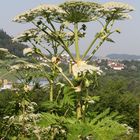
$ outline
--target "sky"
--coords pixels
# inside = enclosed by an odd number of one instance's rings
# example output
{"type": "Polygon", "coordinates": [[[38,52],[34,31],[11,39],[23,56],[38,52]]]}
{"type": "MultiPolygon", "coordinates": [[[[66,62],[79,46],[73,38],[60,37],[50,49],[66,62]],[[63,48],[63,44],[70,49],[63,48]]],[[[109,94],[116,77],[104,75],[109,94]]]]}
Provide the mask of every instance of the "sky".
{"type": "MultiPolygon", "coordinates": [[[[106,55],[111,53],[126,54],[131,54],[140,55],[140,0],[115,0],[113,1],[123,2],[127,3],[131,5],[136,9],[135,11],[131,13],[132,18],[131,20],[119,21],[115,24],[115,28],[119,28],[120,29],[122,33],[113,35],[113,39],[114,39],[116,43],[115,44],[109,43],[105,43],[99,50],[96,54],[96,55],[101,56],[106,56],[106,55]]],[[[29,24],[21,24],[13,22],[12,23],[12,18],[21,13],[27,10],[35,7],[39,5],[40,4],[58,4],[63,2],[67,0],[1,0],[0,9],[0,29],[2,29],[12,36],[15,36],[20,33],[29,28],[33,26],[29,24]]],[[[86,39],[80,44],[81,50],[81,54],[82,54],[86,47],[90,42],[93,38],[94,34],[98,28],[95,24],[90,23],[89,25],[88,23],[88,30],[86,30],[90,33],[87,35],[87,39],[86,39]]],[[[110,0],[90,0],[94,2],[98,2],[102,3],[112,1],[110,0]]]]}

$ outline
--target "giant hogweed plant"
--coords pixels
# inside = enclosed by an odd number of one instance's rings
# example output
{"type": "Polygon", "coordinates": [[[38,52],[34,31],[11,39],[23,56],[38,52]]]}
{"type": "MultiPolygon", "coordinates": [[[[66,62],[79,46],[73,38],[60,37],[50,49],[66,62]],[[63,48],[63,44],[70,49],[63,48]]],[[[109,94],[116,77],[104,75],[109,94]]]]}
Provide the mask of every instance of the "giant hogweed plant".
{"type": "MultiPolygon", "coordinates": [[[[30,64],[25,62],[25,65],[27,65],[32,69],[33,64],[38,71],[38,77],[45,77],[48,81],[47,88],[49,88],[49,100],[42,104],[46,107],[46,112],[41,114],[41,121],[36,123],[42,128],[46,128],[46,136],[42,137],[36,137],[36,139],[74,139],[94,139],[99,140],[103,139],[108,140],[117,139],[118,136],[126,133],[126,129],[123,125],[118,123],[119,117],[115,114],[110,114],[108,110],[99,115],[95,115],[95,113],[90,111],[93,106],[94,102],[99,101],[99,97],[88,95],[88,90],[90,86],[96,86],[97,82],[97,77],[103,72],[97,67],[87,63],[92,59],[94,55],[104,42],[114,42],[110,36],[114,33],[120,33],[119,29],[114,29],[113,26],[116,21],[128,19],[131,17],[128,13],[135,9],[127,4],[116,2],[110,2],[103,4],[85,1],[68,1],[56,6],[57,5],[49,5],[45,4],[29,10],[15,17],[13,21],[21,23],[33,23],[34,28],[27,30],[12,40],[14,41],[23,42],[27,42],[31,44],[33,48],[28,48],[24,50],[24,53],[31,57],[34,63],[30,64]],[[80,40],[86,37],[86,23],[98,22],[101,26],[101,30],[93,36],[93,40],[89,43],[87,41],[87,46],[84,46],[85,52],[81,55],[79,50],[84,49],[79,44],[80,40]],[[69,67],[69,74],[65,72],[61,66],[62,54],[66,52],[69,56],[70,60],[67,64],[69,67]],[[71,52],[73,46],[75,49],[74,56],[72,50],[71,52]],[[61,76],[64,80],[59,80],[61,76]]],[[[16,68],[16,65],[11,68],[16,68]]]]}

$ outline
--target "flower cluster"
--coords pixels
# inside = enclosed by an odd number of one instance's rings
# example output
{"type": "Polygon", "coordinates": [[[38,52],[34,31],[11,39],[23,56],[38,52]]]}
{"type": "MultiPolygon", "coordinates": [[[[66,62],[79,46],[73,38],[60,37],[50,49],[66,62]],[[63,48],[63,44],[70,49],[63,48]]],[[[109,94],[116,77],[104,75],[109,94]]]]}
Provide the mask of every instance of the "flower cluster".
{"type": "Polygon", "coordinates": [[[127,4],[120,2],[108,2],[104,4],[103,3],[104,8],[108,10],[109,11],[118,11],[121,12],[119,11],[126,13],[127,13],[134,10],[135,9],[131,6],[127,4]]]}
{"type": "Polygon", "coordinates": [[[43,16],[46,18],[55,19],[55,15],[56,16],[60,14],[64,14],[66,12],[64,11],[59,7],[55,5],[50,5],[44,4],[42,5],[41,5],[37,7],[27,11],[17,16],[13,19],[13,21],[21,23],[22,22],[29,22],[33,20],[38,17],[43,16]]]}
{"type": "Polygon", "coordinates": [[[127,4],[119,2],[108,2],[104,4],[103,5],[104,9],[103,12],[105,17],[110,18],[115,20],[119,20],[130,19],[131,17],[128,13],[134,10],[135,9],[131,6],[127,4]]]}
{"type": "Polygon", "coordinates": [[[72,72],[75,77],[81,76],[82,75],[86,75],[88,73],[93,74],[93,72],[95,72],[99,75],[101,75],[102,72],[99,67],[94,66],[90,65],[89,65],[84,61],[79,61],[79,62],[73,65],[72,68],[72,72]]]}
{"type": "Polygon", "coordinates": [[[17,64],[10,67],[11,70],[15,70],[28,69],[35,69],[39,68],[35,65],[30,63],[25,63],[27,64],[17,64]]]}
{"type": "Polygon", "coordinates": [[[34,28],[27,30],[20,34],[11,40],[14,42],[26,42],[30,40],[31,39],[32,39],[36,38],[39,33],[39,30],[35,28],[34,28]]]}

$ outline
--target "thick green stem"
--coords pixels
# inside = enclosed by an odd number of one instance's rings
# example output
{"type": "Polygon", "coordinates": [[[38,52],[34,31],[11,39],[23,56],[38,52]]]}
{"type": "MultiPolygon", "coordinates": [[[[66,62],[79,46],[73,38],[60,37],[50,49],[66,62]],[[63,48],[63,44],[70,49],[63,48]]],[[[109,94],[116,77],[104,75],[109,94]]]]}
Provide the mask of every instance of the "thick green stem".
{"type": "MultiPolygon", "coordinates": [[[[88,108],[88,102],[86,101],[84,101],[84,104],[82,106],[82,117],[83,121],[85,121],[87,108],[88,108]]],[[[85,89],[86,97],[87,99],[89,95],[88,94],[88,88],[85,89]]]]}
{"type": "MultiPolygon", "coordinates": [[[[82,111],[82,102],[81,104],[82,96],[80,91],[79,93],[76,94],[78,94],[77,97],[77,101],[76,112],[77,118],[78,120],[82,119],[82,114],[83,116],[82,111]]],[[[80,85],[81,87],[82,85],[82,80],[80,85]]]]}
{"type": "Polygon", "coordinates": [[[91,55],[90,56],[86,61],[88,61],[93,57],[96,52],[100,47],[103,43],[105,41],[101,41],[99,44],[99,46],[98,44],[94,50],[93,50],[91,55]]]}
{"type": "Polygon", "coordinates": [[[92,47],[95,43],[99,37],[100,33],[107,30],[107,26],[109,25],[110,21],[108,21],[103,27],[103,25],[102,23],[103,28],[101,30],[95,37],[91,43],[88,48],[85,52],[82,57],[82,59],[84,59],[92,47]]]}
{"type": "Polygon", "coordinates": [[[73,73],[72,72],[72,60],[70,60],[69,65],[69,74],[73,73]]]}
{"type": "Polygon", "coordinates": [[[50,79],[48,74],[46,73],[45,72],[45,77],[46,77],[50,85],[49,94],[50,101],[53,102],[53,98],[54,86],[54,81],[50,79]]]}
{"type": "Polygon", "coordinates": [[[25,122],[26,124],[25,119],[25,105],[22,105],[23,108],[22,109],[23,120],[22,121],[22,135],[25,136],[25,122]]]}
{"type": "Polygon", "coordinates": [[[79,98],[79,102],[78,100],[76,111],[77,117],[78,120],[82,118],[82,106],[79,98]]]}
{"type": "Polygon", "coordinates": [[[63,72],[61,68],[59,68],[56,64],[55,66],[59,71],[61,74],[66,80],[70,85],[70,86],[74,88],[74,85],[73,84],[69,79],[63,72]]]}
{"type": "Polygon", "coordinates": [[[51,80],[50,85],[50,101],[53,102],[53,82],[51,80]]]}
{"type": "Polygon", "coordinates": [[[101,46],[104,42],[105,40],[106,42],[106,40],[109,36],[110,35],[114,32],[110,32],[112,33],[108,33],[108,35],[106,35],[102,41],[98,44],[92,52],[90,56],[86,61],[88,61],[93,57],[96,52],[101,46]]]}
{"type": "Polygon", "coordinates": [[[76,59],[78,62],[80,58],[79,45],[78,39],[79,41],[78,36],[78,23],[75,23],[74,26],[75,40],[75,49],[76,55],[76,59]]]}
{"type": "MultiPolygon", "coordinates": [[[[105,37],[104,36],[104,40],[103,38],[102,40],[95,48],[92,52],[91,56],[85,61],[88,61],[93,57],[96,52],[101,46],[103,44],[107,37],[109,37],[109,35],[110,35],[114,32],[110,32],[114,24],[114,20],[112,23],[109,30],[107,32],[108,25],[110,24],[111,20],[107,21],[105,25],[102,29],[99,34],[100,35],[100,33],[105,32],[107,33],[105,37]]],[[[97,35],[98,36],[95,38],[95,42],[94,41],[93,39],[93,44],[92,43],[90,44],[93,45],[95,43],[96,41],[96,38],[97,38],[97,40],[99,36],[97,35]]],[[[90,48],[88,51],[91,49],[92,46],[90,48]]]]}

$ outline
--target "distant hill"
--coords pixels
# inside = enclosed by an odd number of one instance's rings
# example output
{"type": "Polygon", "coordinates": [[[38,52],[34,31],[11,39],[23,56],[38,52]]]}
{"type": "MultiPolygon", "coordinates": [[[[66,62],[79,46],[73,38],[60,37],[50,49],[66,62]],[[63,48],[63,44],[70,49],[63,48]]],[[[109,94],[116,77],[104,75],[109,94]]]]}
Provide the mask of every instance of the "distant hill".
{"type": "Polygon", "coordinates": [[[124,60],[140,60],[140,55],[136,55],[122,54],[110,54],[105,57],[107,57],[111,59],[115,59],[124,60]]]}
{"type": "Polygon", "coordinates": [[[19,57],[23,57],[23,49],[28,47],[28,46],[18,43],[14,43],[12,42],[12,38],[5,32],[2,30],[0,30],[0,48],[5,48],[9,50],[9,52],[13,54],[14,55],[18,56],[19,57]]]}

